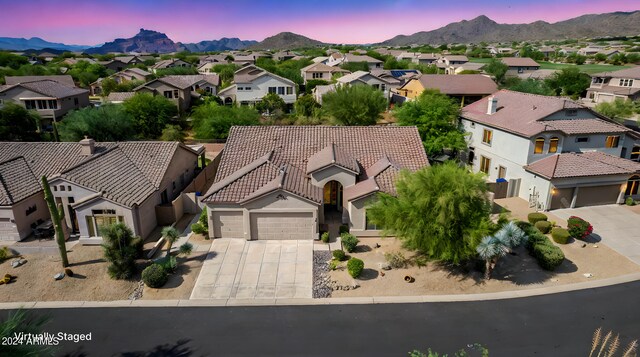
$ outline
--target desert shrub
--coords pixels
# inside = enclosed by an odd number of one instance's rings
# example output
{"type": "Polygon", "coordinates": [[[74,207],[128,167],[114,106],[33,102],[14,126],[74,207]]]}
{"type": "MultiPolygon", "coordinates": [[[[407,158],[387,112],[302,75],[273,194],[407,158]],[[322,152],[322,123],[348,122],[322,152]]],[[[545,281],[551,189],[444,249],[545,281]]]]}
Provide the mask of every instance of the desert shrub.
{"type": "Polygon", "coordinates": [[[186,242],[179,247],[178,253],[183,256],[188,256],[192,253],[193,249],[193,244],[186,242]]]}
{"type": "Polygon", "coordinates": [[[635,206],[636,204],[635,200],[633,198],[629,197],[627,197],[625,201],[625,204],[629,206],[635,206]]]}
{"type": "Polygon", "coordinates": [[[338,261],[342,261],[346,260],[346,253],[342,250],[334,250],[332,253],[334,259],[335,259],[338,261]]]}
{"type": "Polygon", "coordinates": [[[563,261],[565,257],[561,249],[558,247],[550,243],[548,244],[538,244],[533,247],[534,255],[538,263],[543,269],[551,271],[558,267],[563,261]]]}
{"type": "Polygon", "coordinates": [[[533,213],[529,213],[528,216],[528,221],[532,224],[534,224],[539,221],[545,221],[549,218],[544,214],[539,212],[535,212],[533,213]]]}
{"type": "Polygon", "coordinates": [[[536,230],[537,228],[541,233],[545,234],[549,233],[552,227],[552,223],[548,221],[544,220],[546,221],[537,221],[534,226],[535,226],[536,230]]]}
{"type": "Polygon", "coordinates": [[[409,262],[407,258],[400,252],[393,252],[389,253],[385,253],[384,255],[385,259],[389,264],[392,268],[406,268],[409,262]]]}
{"type": "Polygon", "coordinates": [[[347,263],[347,268],[349,275],[353,277],[353,278],[357,278],[362,272],[364,268],[364,262],[361,260],[357,258],[351,258],[347,263]]]}
{"type": "Polygon", "coordinates": [[[330,239],[330,237],[329,232],[323,232],[321,235],[321,241],[325,243],[328,243],[330,239]]]}
{"type": "Polygon", "coordinates": [[[152,288],[160,288],[166,283],[168,279],[168,275],[164,268],[160,264],[154,263],[149,266],[143,270],[142,275],[142,279],[145,284],[146,285],[152,288]]]}
{"type": "Polygon", "coordinates": [[[134,237],[131,229],[121,222],[114,224],[102,227],[102,234],[104,242],[102,245],[105,258],[110,264],[107,269],[109,276],[114,279],[128,279],[132,277],[136,269],[135,260],[138,253],[138,249],[134,244],[134,237]]]}
{"type": "Polygon", "coordinates": [[[165,272],[169,273],[173,273],[176,271],[177,267],[177,261],[175,256],[166,256],[164,257],[156,260],[155,263],[159,265],[163,268],[165,272]]]}
{"type": "Polygon", "coordinates": [[[416,266],[421,267],[427,266],[428,262],[429,261],[427,256],[423,255],[419,255],[415,256],[413,261],[416,266]]]}
{"type": "Polygon", "coordinates": [[[533,225],[530,223],[526,221],[516,221],[515,224],[526,233],[529,234],[533,228],[533,225]]]}
{"type": "Polygon", "coordinates": [[[208,228],[208,218],[207,209],[208,208],[204,207],[199,217],[198,222],[202,224],[207,230],[208,228]]]}
{"type": "Polygon", "coordinates": [[[143,254],[144,246],[144,241],[141,237],[137,236],[132,240],[132,245],[135,247],[136,251],[136,258],[142,258],[143,254]]]}
{"type": "Polygon", "coordinates": [[[207,228],[201,223],[199,222],[197,222],[191,225],[191,227],[192,231],[197,234],[206,235],[208,232],[207,228]]]}
{"type": "Polygon", "coordinates": [[[350,253],[354,251],[359,241],[354,235],[347,233],[342,233],[341,236],[342,245],[344,249],[345,250],[350,253]]]}
{"type": "Polygon", "coordinates": [[[551,235],[553,239],[556,243],[562,244],[566,244],[567,243],[570,236],[569,232],[565,229],[556,227],[551,230],[551,235]]]}
{"type": "Polygon", "coordinates": [[[11,254],[10,253],[8,247],[5,246],[0,248],[0,262],[1,262],[9,258],[11,254]]]}
{"type": "Polygon", "coordinates": [[[348,225],[340,225],[339,228],[339,234],[348,233],[349,233],[349,229],[348,225]]]}
{"type": "Polygon", "coordinates": [[[533,255],[534,246],[540,244],[551,244],[551,243],[547,237],[539,232],[537,232],[533,234],[529,234],[528,237],[527,241],[525,244],[525,246],[529,252],[529,253],[533,255]]]}
{"type": "Polygon", "coordinates": [[[568,220],[568,224],[567,229],[570,235],[571,236],[577,239],[584,239],[588,236],[593,232],[593,228],[591,224],[583,219],[579,217],[575,216],[571,216],[568,220]]]}
{"type": "Polygon", "coordinates": [[[336,270],[338,265],[338,261],[334,260],[331,260],[329,263],[329,269],[333,271],[334,270],[336,270]]]}

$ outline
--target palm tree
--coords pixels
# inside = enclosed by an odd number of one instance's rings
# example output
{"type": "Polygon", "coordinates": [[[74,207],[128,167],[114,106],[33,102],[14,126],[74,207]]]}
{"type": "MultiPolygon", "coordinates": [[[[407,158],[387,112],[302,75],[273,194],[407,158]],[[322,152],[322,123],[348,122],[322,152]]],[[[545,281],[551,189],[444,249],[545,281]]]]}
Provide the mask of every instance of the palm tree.
{"type": "Polygon", "coordinates": [[[494,236],[488,236],[483,238],[476,248],[476,250],[481,259],[485,260],[486,267],[485,270],[485,279],[491,279],[491,274],[499,258],[511,252],[512,249],[518,246],[526,240],[526,234],[512,221],[503,226],[494,236]]]}
{"type": "Polygon", "coordinates": [[[166,256],[169,256],[173,243],[174,243],[178,240],[180,236],[179,232],[175,228],[171,226],[168,226],[163,228],[161,233],[163,237],[168,244],[167,250],[166,252],[166,256]]]}

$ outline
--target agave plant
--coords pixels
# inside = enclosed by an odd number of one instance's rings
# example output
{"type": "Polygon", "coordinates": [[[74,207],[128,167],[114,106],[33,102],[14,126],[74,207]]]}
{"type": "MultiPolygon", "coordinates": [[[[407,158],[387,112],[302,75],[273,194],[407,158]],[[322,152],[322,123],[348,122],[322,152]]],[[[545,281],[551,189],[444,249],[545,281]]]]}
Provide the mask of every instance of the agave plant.
{"type": "Polygon", "coordinates": [[[524,231],[517,226],[513,221],[506,224],[496,233],[495,237],[499,240],[510,250],[518,246],[523,243],[526,239],[526,235],[524,231]]]}

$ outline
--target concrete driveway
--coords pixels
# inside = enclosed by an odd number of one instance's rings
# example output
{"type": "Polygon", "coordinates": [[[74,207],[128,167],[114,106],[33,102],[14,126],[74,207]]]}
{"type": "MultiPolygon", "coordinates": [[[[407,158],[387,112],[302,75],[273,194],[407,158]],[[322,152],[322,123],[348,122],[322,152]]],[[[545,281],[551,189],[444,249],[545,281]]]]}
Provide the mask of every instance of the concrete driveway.
{"type": "Polygon", "coordinates": [[[247,241],[243,239],[215,239],[201,270],[191,295],[191,299],[224,299],[235,298],[242,299],[265,298],[312,298],[312,267],[313,241],[247,241]]]}
{"type": "Polygon", "coordinates": [[[634,212],[624,206],[616,205],[605,205],[601,206],[584,207],[573,209],[568,209],[554,210],[551,213],[565,220],[572,216],[578,216],[590,222],[594,228],[594,233],[601,237],[603,243],[617,252],[627,257],[632,261],[640,265],[640,214],[634,212]]]}

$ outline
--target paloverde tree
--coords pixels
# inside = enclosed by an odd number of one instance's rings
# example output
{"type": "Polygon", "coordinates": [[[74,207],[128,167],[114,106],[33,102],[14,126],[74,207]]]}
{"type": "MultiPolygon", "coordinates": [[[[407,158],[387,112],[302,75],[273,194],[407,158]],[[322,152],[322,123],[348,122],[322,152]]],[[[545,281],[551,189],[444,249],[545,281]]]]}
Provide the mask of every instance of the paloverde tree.
{"type": "Polygon", "coordinates": [[[97,108],[89,107],[73,111],[66,115],[62,122],[58,123],[57,127],[61,140],[75,142],[81,140],[86,136],[92,138],[97,141],[123,141],[130,140],[135,138],[135,129],[133,117],[120,105],[106,104],[97,108]]]}
{"type": "Polygon", "coordinates": [[[378,194],[377,199],[367,209],[367,216],[370,221],[383,228],[384,235],[394,235],[403,242],[407,248],[419,251],[433,259],[456,264],[477,256],[476,248],[482,237],[490,233],[490,205],[486,196],[487,188],[484,175],[480,173],[474,174],[452,162],[447,162],[440,165],[427,167],[412,173],[407,171],[401,172],[396,183],[396,196],[384,193],[378,194]]]}
{"type": "Polygon", "coordinates": [[[604,102],[597,105],[594,109],[597,112],[603,115],[615,120],[619,122],[624,122],[624,118],[629,118],[633,116],[635,108],[634,104],[631,100],[623,99],[619,98],[612,102],[604,102]]]}
{"type": "Polygon", "coordinates": [[[493,58],[483,67],[484,71],[495,77],[497,82],[502,83],[505,77],[506,73],[508,69],[508,66],[498,59],[493,58]]]}
{"type": "Polygon", "coordinates": [[[149,139],[157,139],[162,133],[162,131],[172,118],[178,114],[176,105],[163,96],[154,96],[149,93],[139,93],[124,101],[123,105],[125,109],[134,119],[134,129],[140,138],[149,139]]]}
{"type": "Polygon", "coordinates": [[[546,80],[547,85],[555,92],[555,95],[569,96],[574,99],[576,99],[582,95],[590,85],[591,79],[589,75],[580,71],[577,67],[572,67],[568,68],[564,68],[558,72],[554,73],[551,77],[546,80]]]}
{"type": "Polygon", "coordinates": [[[349,126],[358,125],[375,125],[381,114],[387,108],[387,102],[382,92],[379,90],[367,85],[346,85],[342,86],[338,86],[334,92],[329,92],[322,97],[323,107],[334,119],[336,124],[349,126]]]}
{"type": "Polygon", "coordinates": [[[398,125],[411,126],[417,127],[424,145],[427,155],[432,156],[442,153],[444,149],[457,150],[461,150],[466,148],[466,143],[464,133],[459,127],[457,123],[460,112],[460,106],[452,99],[436,90],[425,90],[416,100],[406,102],[395,110],[394,114],[397,119],[398,125]]]}

